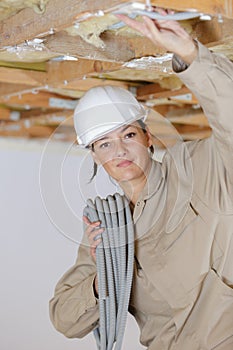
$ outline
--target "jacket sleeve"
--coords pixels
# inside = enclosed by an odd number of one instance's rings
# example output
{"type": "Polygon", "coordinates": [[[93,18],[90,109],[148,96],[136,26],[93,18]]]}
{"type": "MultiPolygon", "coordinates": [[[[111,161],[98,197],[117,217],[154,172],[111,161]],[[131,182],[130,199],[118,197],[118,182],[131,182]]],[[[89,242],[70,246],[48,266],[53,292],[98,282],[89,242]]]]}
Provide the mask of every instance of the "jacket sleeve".
{"type": "Polygon", "coordinates": [[[69,269],[59,281],[55,289],[54,297],[50,301],[50,318],[56,329],[67,337],[72,338],[81,338],[98,326],[99,314],[98,299],[95,298],[93,287],[94,279],[96,275],[96,266],[90,255],[88,243],[84,235],[82,242],[80,245],[78,253],[78,257],[75,265],[69,269]]]}
{"type": "MultiPolygon", "coordinates": [[[[190,90],[194,93],[203,109],[211,127],[216,150],[221,158],[227,171],[233,179],[233,163],[232,159],[233,149],[233,70],[233,63],[224,56],[213,53],[199,42],[197,42],[199,48],[197,57],[187,69],[177,73],[178,76],[190,90]]],[[[175,62],[177,57],[174,57],[173,62],[173,67],[176,72],[177,71],[175,62]]]]}

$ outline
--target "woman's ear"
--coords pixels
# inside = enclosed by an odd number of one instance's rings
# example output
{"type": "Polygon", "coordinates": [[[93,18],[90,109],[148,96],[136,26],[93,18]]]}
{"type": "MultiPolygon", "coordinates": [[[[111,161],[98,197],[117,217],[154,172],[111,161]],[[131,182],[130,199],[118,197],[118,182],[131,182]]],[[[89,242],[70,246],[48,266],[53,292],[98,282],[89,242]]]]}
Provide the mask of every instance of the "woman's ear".
{"type": "Polygon", "coordinates": [[[153,145],[152,136],[150,132],[148,127],[146,125],[146,129],[147,137],[148,147],[151,147],[153,145]]]}

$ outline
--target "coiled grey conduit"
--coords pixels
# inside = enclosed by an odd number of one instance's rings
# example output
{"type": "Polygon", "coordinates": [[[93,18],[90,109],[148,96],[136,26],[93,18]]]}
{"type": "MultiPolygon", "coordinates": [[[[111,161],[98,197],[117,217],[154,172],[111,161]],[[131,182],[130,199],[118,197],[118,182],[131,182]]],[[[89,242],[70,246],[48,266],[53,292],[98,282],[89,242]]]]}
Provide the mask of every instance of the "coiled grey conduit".
{"type": "Polygon", "coordinates": [[[102,240],[96,250],[96,255],[97,273],[99,293],[99,310],[100,314],[99,323],[99,328],[94,330],[97,346],[99,350],[121,350],[126,323],[133,274],[134,252],[134,227],[128,201],[125,197],[117,193],[112,196],[110,194],[105,200],[97,197],[94,202],[89,199],[83,213],[92,222],[100,220],[101,224],[105,229],[101,236],[102,240]]]}

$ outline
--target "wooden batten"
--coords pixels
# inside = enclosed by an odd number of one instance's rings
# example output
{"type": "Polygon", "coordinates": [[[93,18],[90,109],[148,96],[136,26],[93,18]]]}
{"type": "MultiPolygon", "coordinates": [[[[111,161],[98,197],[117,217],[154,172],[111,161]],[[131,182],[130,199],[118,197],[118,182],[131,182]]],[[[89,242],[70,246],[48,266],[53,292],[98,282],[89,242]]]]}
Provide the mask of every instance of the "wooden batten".
{"type": "Polygon", "coordinates": [[[128,0],[112,0],[108,1],[104,0],[95,1],[91,0],[86,1],[76,0],[50,0],[47,5],[46,10],[43,15],[35,13],[32,9],[26,8],[3,22],[0,31],[0,47],[19,44],[27,40],[29,40],[39,36],[44,36],[51,33],[59,31],[73,24],[81,14],[90,13],[96,14],[100,10],[104,10],[115,7],[122,3],[126,3],[128,0]]]}
{"type": "Polygon", "coordinates": [[[61,62],[51,61],[47,63],[47,84],[57,84],[67,82],[69,82],[73,80],[85,78],[88,74],[93,73],[97,73],[101,74],[103,72],[115,70],[120,68],[121,64],[117,63],[107,62],[103,62],[99,60],[78,59],[77,61],[63,61],[61,62]]]}
{"type": "MultiPolygon", "coordinates": [[[[126,27],[116,30],[108,23],[116,21],[110,10],[130,2],[126,0],[102,0],[96,1],[64,0],[49,0],[44,3],[44,11],[37,13],[31,8],[23,8],[17,13],[13,13],[0,22],[0,136],[51,138],[56,128],[59,140],[71,140],[75,139],[72,115],[78,100],[84,92],[95,86],[113,85],[131,90],[139,101],[161,113],[165,118],[148,120],[151,130],[155,134],[154,143],[159,147],[172,146],[181,137],[187,141],[210,136],[211,132],[208,121],[200,107],[196,98],[191,92],[173,72],[171,63],[172,55],[164,49],[157,47],[148,39],[126,27]],[[79,32],[81,22],[88,32],[79,32]],[[95,41],[88,40],[92,34],[96,34],[95,41]],[[103,13],[106,9],[104,16],[97,16],[103,13]]],[[[211,20],[203,21],[201,17],[180,22],[187,32],[214,51],[224,54],[233,60],[233,0],[151,0],[151,5],[182,11],[196,11],[210,15],[211,20]]],[[[144,0],[138,2],[145,4],[144,0]]]]}
{"type": "Polygon", "coordinates": [[[80,98],[82,94],[82,93],[88,90],[92,87],[99,86],[104,86],[108,85],[117,86],[127,89],[128,89],[129,83],[126,81],[120,81],[108,79],[93,78],[87,77],[84,76],[82,79],[75,79],[69,82],[69,80],[67,83],[65,82],[53,84],[54,87],[63,89],[64,91],[67,89],[74,90],[81,92],[79,96],[80,98]]]}
{"type": "Polygon", "coordinates": [[[177,10],[181,11],[190,10],[196,10],[200,12],[209,14],[218,15],[220,14],[227,17],[233,18],[233,0],[204,0],[206,1],[198,0],[157,0],[151,2],[154,3],[158,6],[177,10]]]}
{"type": "Polygon", "coordinates": [[[72,107],[66,109],[73,109],[73,100],[70,99],[66,97],[61,98],[56,94],[51,93],[42,91],[39,91],[36,95],[36,99],[34,94],[30,93],[26,93],[14,95],[15,96],[10,96],[8,100],[6,102],[3,98],[0,102],[7,103],[7,105],[16,107],[18,106],[22,106],[22,107],[27,109],[39,107],[42,108],[53,108],[57,109],[60,108],[64,108],[64,104],[65,104],[69,107],[69,102],[71,106],[72,107]],[[57,102],[57,104],[55,100],[59,100],[57,102]]]}
{"type": "Polygon", "coordinates": [[[161,85],[157,83],[153,83],[155,84],[150,84],[143,86],[141,86],[136,89],[136,93],[137,99],[143,101],[158,98],[167,98],[173,96],[181,95],[190,93],[190,91],[187,87],[183,86],[179,89],[173,90],[165,89],[161,88],[161,85]]]}
{"type": "Polygon", "coordinates": [[[44,84],[46,84],[46,81],[47,77],[46,72],[42,72],[32,71],[27,70],[10,68],[4,67],[0,67],[0,82],[16,84],[23,84],[31,86],[38,86],[44,84]]]}
{"type": "Polygon", "coordinates": [[[9,109],[0,107],[0,121],[5,120],[10,120],[11,112],[9,109]]]}

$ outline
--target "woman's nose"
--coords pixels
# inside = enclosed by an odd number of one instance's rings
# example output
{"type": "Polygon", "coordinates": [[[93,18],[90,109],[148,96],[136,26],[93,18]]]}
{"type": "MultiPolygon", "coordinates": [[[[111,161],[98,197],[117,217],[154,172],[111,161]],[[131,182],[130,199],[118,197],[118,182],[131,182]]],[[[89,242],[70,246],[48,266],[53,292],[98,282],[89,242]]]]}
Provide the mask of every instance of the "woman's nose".
{"type": "Polygon", "coordinates": [[[126,145],[125,144],[121,138],[115,140],[115,153],[116,157],[122,157],[126,155],[127,151],[126,145]]]}

